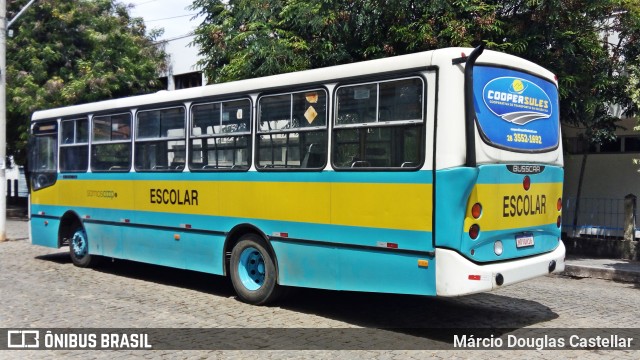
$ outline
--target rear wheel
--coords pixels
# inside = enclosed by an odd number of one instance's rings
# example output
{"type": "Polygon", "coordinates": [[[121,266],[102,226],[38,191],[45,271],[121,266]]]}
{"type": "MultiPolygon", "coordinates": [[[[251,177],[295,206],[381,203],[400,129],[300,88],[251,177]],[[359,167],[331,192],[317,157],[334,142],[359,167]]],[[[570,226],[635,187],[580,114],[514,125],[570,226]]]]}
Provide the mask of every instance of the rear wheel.
{"type": "Polygon", "coordinates": [[[94,260],[92,256],[89,252],[89,246],[86,232],[82,227],[78,227],[74,232],[72,236],[69,241],[70,255],[72,261],[75,266],[82,267],[90,267],[94,260]]]}
{"type": "Polygon", "coordinates": [[[248,234],[243,236],[233,249],[231,254],[230,271],[231,280],[236,292],[241,300],[250,304],[261,305],[271,302],[277,299],[281,293],[281,288],[277,283],[276,279],[277,275],[275,262],[274,258],[268,250],[265,241],[259,236],[255,234],[248,234]]]}

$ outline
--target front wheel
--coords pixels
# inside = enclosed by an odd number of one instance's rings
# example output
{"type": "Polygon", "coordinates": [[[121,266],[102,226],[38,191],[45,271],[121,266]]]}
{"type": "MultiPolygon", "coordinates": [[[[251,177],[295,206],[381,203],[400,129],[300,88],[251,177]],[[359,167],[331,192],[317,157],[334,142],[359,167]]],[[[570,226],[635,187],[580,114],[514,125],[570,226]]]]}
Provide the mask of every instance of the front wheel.
{"type": "Polygon", "coordinates": [[[73,234],[70,240],[69,239],[70,256],[73,263],[76,266],[85,268],[90,266],[93,262],[93,258],[89,251],[89,247],[88,242],[87,235],[84,229],[80,227],[73,234]]]}
{"type": "Polygon", "coordinates": [[[277,284],[276,277],[276,268],[274,258],[267,249],[265,242],[260,236],[253,234],[244,235],[233,249],[231,254],[230,271],[231,280],[236,292],[241,300],[250,304],[261,305],[274,301],[281,294],[281,287],[277,284]]]}

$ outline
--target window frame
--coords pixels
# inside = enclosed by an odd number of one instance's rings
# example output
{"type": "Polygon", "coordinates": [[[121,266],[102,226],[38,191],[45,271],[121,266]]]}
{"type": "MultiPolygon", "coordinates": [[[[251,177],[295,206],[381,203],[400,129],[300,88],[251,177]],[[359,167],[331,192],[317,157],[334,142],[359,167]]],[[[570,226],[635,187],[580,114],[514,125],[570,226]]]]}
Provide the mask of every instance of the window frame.
{"type": "Polygon", "coordinates": [[[90,165],[90,135],[91,133],[89,117],[87,116],[81,117],[75,116],[73,117],[60,119],[60,126],[58,146],[59,146],[58,153],[58,167],[60,173],[85,173],[89,171],[90,165]],[[64,154],[64,149],[77,149],[86,148],[86,157],[85,155],[86,166],[84,169],[76,170],[63,169],[64,161],[63,162],[64,154]],[[69,143],[66,143],[63,138],[64,134],[65,123],[69,123],[73,121],[73,142],[69,143]],[[86,121],[87,127],[86,141],[82,142],[78,142],[78,123],[82,121],[86,121]]]}
{"type": "Polygon", "coordinates": [[[369,79],[365,80],[366,81],[338,83],[333,92],[333,111],[331,123],[331,166],[336,171],[418,171],[423,167],[426,161],[426,152],[427,136],[426,132],[428,111],[427,110],[428,92],[427,79],[421,74],[412,73],[399,76],[369,79]],[[354,166],[356,162],[355,160],[350,167],[340,166],[336,163],[338,139],[337,131],[351,129],[378,129],[382,128],[403,129],[411,128],[412,127],[417,127],[420,138],[418,146],[418,152],[419,160],[412,166],[354,166]],[[420,108],[421,114],[421,119],[396,120],[379,121],[380,115],[380,84],[384,83],[397,82],[412,79],[417,79],[422,83],[421,104],[420,108]],[[343,88],[362,86],[372,84],[377,84],[376,89],[376,122],[371,121],[359,123],[338,124],[338,116],[340,115],[339,98],[338,91],[343,88]]]}
{"type": "MultiPolygon", "coordinates": [[[[90,123],[90,167],[92,172],[130,172],[133,166],[133,138],[134,140],[133,131],[133,125],[134,117],[130,111],[121,111],[123,112],[108,113],[104,113],[92,116],[90,123]],[[110,145],[113,144],[129,144],[129,156],[128,167],[125,168],[113,169],[113,165],[110,169],[103,170],[103,169],[94,169],[94,146],[110,145]],[[120,115],[128,115],[129,119],[129,125],[130,129],[129,134],[129,139],[121,140],[95,140],[94,138],[96,126],[95,125],[96,118],[109,117],[111,126],[113,126],[113,122],[112,117],[120,115]]],[[[113,129],[111,129],[110,136],[112,136],[113,129]]]]}
{"type": "MultiPolygon", "coordinates": [[[[180,104],[163,106],[159,103],[157,107],[150,107],[137,110],[134,117],[134,129],[133,144],[132,161],[134,170],[137,172],[170,173],[177,173],[182,172],[185,170],[187,159],[186,160],[187,150],[187,138],[186,134],[187,130],[187,109],[183,103],[178,103],[180,104]],[[184,141],[184,149],[185,163],[180,167],[172,168],[168,164],[166,169],[159,168],[155,169],[139,168],[136,160],[139,152],[138,145],[146,143],[167,143],[167,155],[169,152],[168,143],[172,141],[180,141],[184,141]],[[182,109],[182,129],[183,131],[181,136],[170,136],[162,137],[160,133],[158,137],[149,137],[139,138],[140,133],[139,128],[140,123],[139,114],[142,113],[156,111],[170,110],[172,109],[182,109]]],[[[162,124],[160,119],[159,130],[162,131],[162,124]]]]}
{"type": "Polygon", "coordinates": [[[264,94],[257,99],[255,122],[255,149],[256,147],[254,165],[257,171],[274,172],[296,171],[301,172],[316,172],[324,170],[327,166],[329,161],[328,156],[328,152],[330,133],[329,129],[330,118],[330,93],[324,85],[318,85],[307,88],[296,88],[295,90],[264,94]],[[300,167],[269,167],[260,165],[260,137],[266,135],[286,135],[288,140],[288,136],[293,133],[312,133],[315,132],[324,132],[324,143],[320,149],[321,154],[325,157],[322,166],[312,167],[302,167],[303,157],[301,152],[300,156],[300,167]],[[261,100],[266,98],[287,95],[290,97],[289,118],[289,125],[293,121],[294,113],[294,95],[308,93],[310,92],[320,92],[324,94],[324,110],[325,116],[324,121],[324,125],[318,126],[310,126],[272,130],[261,130],[261,100]]]}
{"type": "Polygon", "coordinates": [[[192,172],[223,172],[227,171],[238,172],[244,172],[249,170],[252,164],[253,144],[253,138],[252,133],[254,105],[251,97],[239,97],[235,98],[197,102],[193,102],[189,107],[188,136],[188,158],[187,165],[192,172]],[[239,102],[240,101],[247,101],[249,105],[248,124],[248,129],[242,132],[220,133],[213,132],[210,134],[206,132],[196,135],[193,134],[194,124],[194,108],[198,106],[207,105],[220,104],[220,126],[223,126],[223,103],[239,102]],[[194,140],[199,140],[206,142],[210,139],[214,139],[214,148],[217,147],[217,139],[228,138],[234,138],[234,142],[243,137],[246,138],[247,144],[246,148],[247,154],[247,162],[246,166],[242,165],[239,166],[233,165],[229,168],[220,168],[218,164],[213,167],[207,168],[208,164],[200,168],[194,167],[192,163],[194,147],[194,140]]]}

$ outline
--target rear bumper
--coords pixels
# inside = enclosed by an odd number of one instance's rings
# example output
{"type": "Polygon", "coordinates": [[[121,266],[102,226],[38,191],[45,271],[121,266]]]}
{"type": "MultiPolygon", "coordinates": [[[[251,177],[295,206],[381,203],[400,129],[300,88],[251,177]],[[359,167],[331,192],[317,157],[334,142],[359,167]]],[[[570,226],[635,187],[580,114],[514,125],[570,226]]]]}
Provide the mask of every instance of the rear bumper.
{"type": "Polygon", "coordinates": [[[436,248],[436,295],[441,296],[455,296],[488,291],[551,273],[550,272],[550,262],[555,261],[554,273],[565,271],[565,246],[561,240],[558,246],[554,251],[536,256],[523,259],[485,265],[480,265],[473,263],[456,252],[451,250],[436,248]],[[501,277],[502,284],[498,285],[501,277]]]}

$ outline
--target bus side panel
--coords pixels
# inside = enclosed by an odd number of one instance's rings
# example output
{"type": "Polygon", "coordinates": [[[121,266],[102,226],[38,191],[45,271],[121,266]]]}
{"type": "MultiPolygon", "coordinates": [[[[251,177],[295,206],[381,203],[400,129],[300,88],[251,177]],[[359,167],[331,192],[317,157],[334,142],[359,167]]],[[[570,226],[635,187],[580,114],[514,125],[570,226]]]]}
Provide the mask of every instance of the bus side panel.
{"type": "Polygon", "coordinates": [[[183,235],[180,240],[182,244],[181,250],[184,261],[184,268],[186,269],[198,271],[220,275],[224,275],[224,267],[222,261],[223,247],[225,239],[224,235],[200,234],[191,232],[183,235]]]}
{"type": "Polygon", "coordinates": [[[40,217],[42,216],[33,215],[30,221],[32,241],[32,244],[53,248],[58,248],[58,230],[60,222],[59,218],[40,217]]]}
{"type": "Polygon", "coordinates": [[[181,252],[181,242],[175,239],[176,235],[182,237],[183,233],[163,229],[138,227],[127,231],[127,236],[124,240],[123,249],[123,258],[143,262],[172,267],[180,268],[184,268],[184,263],[181,252]]]}
{"type": "Polygon", "coordinates": [[[279,283],[283,285],[338,290],[425,295],[435,295],[435,261],[433,257],[387,251],[381,251],[365,249],[345,248],[305,244],[294,244],[277,241],[272,241],[273,248],[276,252],[279,268],[279,283]]]}
{"type": "Polygon", "coordinates": [[[32,244],[54,248],[58,248],[58,233],[61,215],[60,210],[56,205],[58,198],[58,193],[55,186],[51,186],[32,193],[30,198],[31,214],[30,224],[31,230],[31,238],[32,244]]]}
{"type": "Polygon", "coordinates": [[[340,270],[338,289],[345,290],[378,292],[387,293],[424,295],[435,295],[435,259],[431,257],[408,254],[367,250],[343,249],[338,258],[340,262],[340,270]]]}
{"type": "Polygon", "coordinates": [[[192,224],[194,228],[203,229],[217,223],[216,218],[179,214],[143,212],[139,212],[134,215],[137,221],[136,225],[124,230],[122,258],[149,263],[216,274],[223,274],[222,256],[224,241],[224,235],[178,228],[180,223],[187,224],[192,224]],[[168,225],[174,228],[161,228],[168,225]]]}
{"type": "Polygon", "coordinates": [[[105,256],[116,258],[122,258],[123,248],[122,242],[123,232],[121,226],[108,225],[97,223],[93,223],[84,221],[84,227],[89,241],[90,253],[105,256]]]}
{"type": "Polygon", "coordinates": [[[276,254],[279,273],[278,278],[281,285],[306,287],[324,289],[338,289],[339,266],[337,253],[340,251],[333,247],[327,246],[320,246],[308,244],[298,244],[286,243],[278,241],[272,241],[271,244],[276,254]]]}

